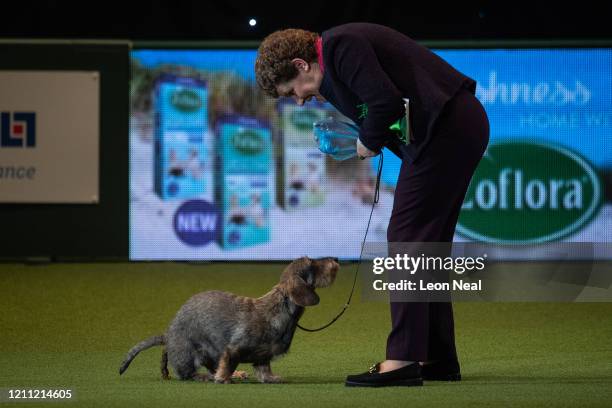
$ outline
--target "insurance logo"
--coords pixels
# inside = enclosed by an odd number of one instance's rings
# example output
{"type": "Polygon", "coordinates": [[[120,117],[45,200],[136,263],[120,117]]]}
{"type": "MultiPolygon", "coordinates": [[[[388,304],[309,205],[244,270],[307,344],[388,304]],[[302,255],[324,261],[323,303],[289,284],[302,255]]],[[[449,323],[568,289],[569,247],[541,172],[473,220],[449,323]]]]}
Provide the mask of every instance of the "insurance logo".
{"type": "Polygon", "coordinates": [[[19,148],[32,148],[36,146],[36,114],[33,112],[10,112],[2,111],[0,114],[0,148],[8,147],[19,148]]]}

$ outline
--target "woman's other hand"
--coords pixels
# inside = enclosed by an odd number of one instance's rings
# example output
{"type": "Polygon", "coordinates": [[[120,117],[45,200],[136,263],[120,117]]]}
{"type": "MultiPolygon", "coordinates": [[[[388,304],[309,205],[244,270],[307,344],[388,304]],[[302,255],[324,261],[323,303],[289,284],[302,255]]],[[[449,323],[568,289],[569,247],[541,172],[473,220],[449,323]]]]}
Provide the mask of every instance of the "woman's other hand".
{"type": "Polygon", "coordinates": [[[379,154],[373,151],[372,151],[363,145],[359,139],[358,138],[356,143],[357,147],[357,156],[362,160],[369,157],[373,157],[379,154]]]}

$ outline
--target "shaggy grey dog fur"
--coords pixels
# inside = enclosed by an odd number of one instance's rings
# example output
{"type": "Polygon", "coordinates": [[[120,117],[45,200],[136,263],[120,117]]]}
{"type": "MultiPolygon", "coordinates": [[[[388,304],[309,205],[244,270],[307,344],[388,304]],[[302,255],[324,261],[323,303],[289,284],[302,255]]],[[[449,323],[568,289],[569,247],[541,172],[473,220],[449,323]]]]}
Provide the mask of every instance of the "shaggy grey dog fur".
{"type": "Polygon", "coordinates": [[[335,279],[339,266],[337,258],[326,258],[315,260],[304,257],[294,261],[284,269],[278,284],[260,298],[244,297],[225,292],[209,291],[197,294],[188,300],[178,312],[164,335],[154,336],[137,344],[128,353],[119,370],[121,375],[140,351],[159,345],[165,345],[162,355],[161,366],[162,378],[169,379],[167,365],[169,361],[179,379],[205,381],[213,378],[218,383],[229,383],[238,363],[252,363],[256,375],[261,382],[279,382],[280,378],[272,374],[269,362],[275,357],[288,352],[298,321],[302,315],[305,307],[319,304],[319,298],[314,289],[330,286],[335,279]],[[203,366],[208,369],[208,374],[201,374],[196,371],[203,366]]]}

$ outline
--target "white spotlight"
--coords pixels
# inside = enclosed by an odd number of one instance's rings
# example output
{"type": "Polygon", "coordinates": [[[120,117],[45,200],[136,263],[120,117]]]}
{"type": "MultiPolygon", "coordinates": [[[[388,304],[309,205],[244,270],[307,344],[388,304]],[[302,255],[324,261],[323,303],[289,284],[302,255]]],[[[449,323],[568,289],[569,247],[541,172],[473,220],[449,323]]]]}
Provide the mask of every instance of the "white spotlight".
{"type": "Polygon", "coordinates": [[[249,21],[249,25],[252,27],[254,27],[257,23],[256,19],[252,18],[249,21]]]}

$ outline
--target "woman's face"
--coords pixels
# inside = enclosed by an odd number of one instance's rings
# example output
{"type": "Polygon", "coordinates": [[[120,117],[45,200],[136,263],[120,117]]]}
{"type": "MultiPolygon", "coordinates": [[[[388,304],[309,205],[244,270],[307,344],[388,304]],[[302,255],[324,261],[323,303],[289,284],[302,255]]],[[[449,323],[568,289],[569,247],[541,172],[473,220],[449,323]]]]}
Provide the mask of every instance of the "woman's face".
{"type": "Polygon", "coordinates": [[[298,71],[298,75],[292,80],[277,85],[277,93],[281,96],[293,98],[297,104],[301,106],[306,102],[314,98],[321,102],[326,100],[320,95],[319,90],[323,76],[317,63],[308,63],[301,59],[297,58],[292,61],[298,71]]]}

